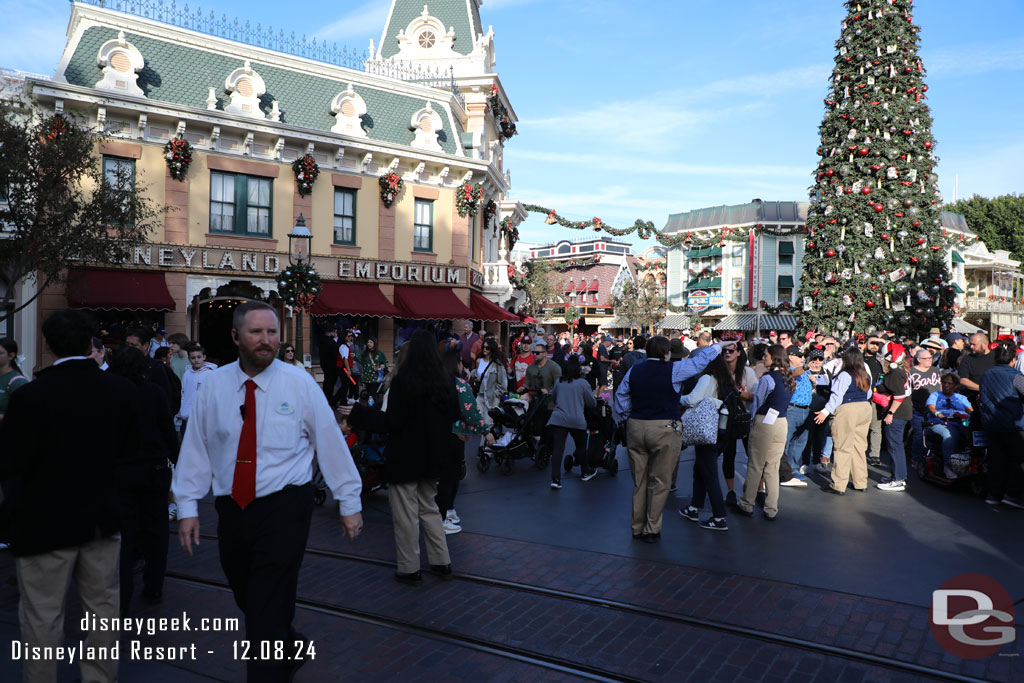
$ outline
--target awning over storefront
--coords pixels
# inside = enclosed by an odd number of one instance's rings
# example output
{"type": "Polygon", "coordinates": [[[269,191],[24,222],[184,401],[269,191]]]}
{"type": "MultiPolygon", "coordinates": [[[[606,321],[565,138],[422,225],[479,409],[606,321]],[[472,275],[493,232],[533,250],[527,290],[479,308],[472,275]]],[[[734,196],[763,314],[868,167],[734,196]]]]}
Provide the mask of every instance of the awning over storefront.
{"type": "Polygon", "coordinates": [[[377,285],[362,283],[325,282],[316,301],[310,310],[310,314],[319,316],[340,314],[354,316],[387,317],[403,317],[402,312],[386,298],[377,285]]]}
{"type": "Polygon", "coordinates": [[[677,314],[673,313],[667,315],[658,325],[661,329],[672,330],[683,330],[690,329],[691,325],[691,315],[685,314],[677,314]]]}
{"type": "Polygon", "coordinates": [[[778,243],[779,247],[779,255],[795,255],[795,250],[794,243],[789,241],[783,241],[778,243]]]}
{"type": "Polygon", "coordinates": [[[955,282],[952,285],[955,293],[959,294],[963,294],[965,292],[964,291],[960,285],[955,282]]]}
{"type": "MultiPolygon", "coordinates": [[[[723,331],[730,330],[756,331],[758,322],[756,313],[744,313],[727,316],[712,329],[723,331]]],[[[763,333],[773,329],[778,330],[794,330],[796,326],[796,317],[792,315],[780,314],[782,315],[760,315],[760,328],[763,333]]]]}
{"type": "Polygon", "coordinates": [[[399,317],[410,319],[452,320],[463,319],[475,319],[475,313],[459,299],[452,290],[444,288],[418,287],[411,286],[395,286],[395,303],[401,312],[399,317]]]}
{"type": "Polygon", "coordinates": [[[519,314],[518,317],[520,322],[524,324],[533,324],[539,321],[535,318],[525,314],[519,314]]]}
{"type": "Polygon", "coordinates": [[[519,316],[503,309],[495,303],[483,296],[473,291],[470,296],[470,307],[474,314],[473,319],[484,321],[520,322],[519,316]]]}
{"type": "Polygon", "coordinates": [[[780,289],[785,288],[790,288],[790,289],[794,287],[794,280],[793,276],[789,275],[780,275],[778,278],[778,286],[780,289]]]}
{"type": "Polygon", "coordinates": [[[984,332],[986,331],[961,319],[953,319],[951,325],[952,332],[963,334],[973,334],[977,332],[984,332]]]}
{"type": "Polygon", "coordinates": [[[148,272],[97,270],[85,270],[77,269],[69,273],[67,294],[70,307],[100,310],[135,310],[172,311],[176,310],[176,305],[168,290],[163,272],[148,272]]]}
{"type": "Polygon", "coordinates": [[[955,250],[952,250],[951,253],[952,263],[965,263],[965,259],[955,250]]]}

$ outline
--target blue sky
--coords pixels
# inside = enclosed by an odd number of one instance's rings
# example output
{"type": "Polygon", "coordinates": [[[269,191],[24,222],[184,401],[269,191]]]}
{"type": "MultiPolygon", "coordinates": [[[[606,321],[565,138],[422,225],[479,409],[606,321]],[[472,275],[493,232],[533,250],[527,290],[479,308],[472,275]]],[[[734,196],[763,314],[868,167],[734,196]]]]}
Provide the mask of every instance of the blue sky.
{"type": "MultiPolygon", "coordinates": [[[[506,144],[506,167],[512,171],[513,199],[553,207],[569,219],[584,220],[597,216],[616,227],[627,227],[640,217],[662,227],[670,213],[719,204],[742,203],[756,197],[768,200],[806,200],[834,48],[845,12],[840,0],[731,0],[727,2],[604,0],[485,0],[481,10],[484,25],[494,27],[497,69],[519,119],[519,135],[506,144]]],[[[921,56],[927,71],[941,192],[951,201],[958,173],[960,196],[1024,193],[1024,2],[1017,0],[919,0],[913,17],[922,30],[921,56]]],[[[306,1],[300,5],[262,0],[206,0],[190,6],[364,49],[371,37],[379,41],[390,0],[306,1]]],[[[0,0],[0,14],[11,19],[0,26],[0,66],[51,75],[63,46],[70,6],[61,0],[0,0]]],[[[523,225],[523,239],[534,241],[595,235],[546,226],[538,216],[523,225]]]]}

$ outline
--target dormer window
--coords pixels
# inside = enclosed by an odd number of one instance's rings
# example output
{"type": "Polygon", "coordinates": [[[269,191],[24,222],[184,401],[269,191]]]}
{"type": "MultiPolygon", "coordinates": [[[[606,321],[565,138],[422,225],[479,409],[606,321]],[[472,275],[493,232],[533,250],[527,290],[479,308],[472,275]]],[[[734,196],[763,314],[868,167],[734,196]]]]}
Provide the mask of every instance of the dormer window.
{"type": "Polygon", "coordinates": [[[436,37],[434,33],[428,30],[419,34],[418,41],[419,46],[424,49],[430,49],[436,44],[436,37]]]}
{"type": "Polygon", "coordinates": [[[103,69],[103,78],[94,85],[95,89],[123,92],[140,97],[145,97],[145,92],[137,85],[138,75],[145,65],[145,61],[138,49],[126,40],[123,30],[116,39],[108,41],[101,46],[97,58],[97,64],[103,69]]]}

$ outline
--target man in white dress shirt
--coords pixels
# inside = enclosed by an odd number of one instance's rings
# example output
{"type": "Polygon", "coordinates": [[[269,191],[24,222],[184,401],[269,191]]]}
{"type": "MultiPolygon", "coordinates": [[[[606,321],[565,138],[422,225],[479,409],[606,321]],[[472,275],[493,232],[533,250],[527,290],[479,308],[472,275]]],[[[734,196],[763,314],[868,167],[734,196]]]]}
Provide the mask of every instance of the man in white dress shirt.
{"type": "Polygon", "coordinates": [[[248,661],[247,681],[287,681],[308,655],[303,638],[292,629],[298,578],[310,526],[313,503],[311,483],[314,451],[333,496],[338,501],[343,532],[352,542],[362,530],[360,477],[325,396],[308,373],[277,360],[278,320],[273,308],[261,302],[247,302],[234,309],[232,336],[239,349],[239,360],[208,374],[197,394],[174,475],[173,491],[179,508],[179,542],[191,556],[193,543],[200,545],[197,501],[213,489],[218,517],[218,540],[221,563],[236,600],[246,619],[246,637],[253,653],[260,653],[260,641],[270,641],[271,652],[281,643],[285,661],[248,661]]]}

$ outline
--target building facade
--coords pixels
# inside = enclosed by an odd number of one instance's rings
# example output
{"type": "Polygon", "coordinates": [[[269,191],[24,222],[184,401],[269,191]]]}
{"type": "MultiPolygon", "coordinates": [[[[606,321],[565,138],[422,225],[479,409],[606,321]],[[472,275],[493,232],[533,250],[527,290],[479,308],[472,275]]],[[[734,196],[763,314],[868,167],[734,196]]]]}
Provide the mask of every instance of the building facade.
{"type": "MultiPolygon", "coordinates": [[[[667,298],[669,305],[683,311],[669,314],[661,326],[667,329],[685,329],[694,313],[700,315],[704,325],[723,330],[796,329],[796,312],[802,301],[799,290],[801,266],[804,251],[807,202],[768,202],[757,200],[746,204],[710,207],[669,216],[664,232],[690,239],[668,249],[667,298]]],[[[1024,330],[1024,276],[1007,251],[990,252],[968,227],[963,215],[942,211],[941,218],[945,234],[959,240],[960,244],[947,249],[947,259],[956,293],[955,330],[968,332],[980,329],[995,335],[1001,329],[1024,330]]]]}
{"type": "MultiPolygon", "coordinates": [[[[495,71],[493,31],[484,32],[477,0],[430,4],[393,0],[379,43],[372,40],[366,58],[198,18],[172,7],[144,17],[146,2],[89,0],[72,4],[67,43],[53,78],[24,77],[24,94],[39,110],[65,114],[107,135],[96,144],[97,161],[106,169],[130,168],[137,189],[156,205],[169,207],[160,230],[124,264],[75,264],[68,288],[44,292],[38,300],[38,318],[67,305],[91,309],[102,319],[112,311],[201,339],[223,334],[233,306],[253,297],[280,305],[274,276],[289,264],[288,234],[301,216],[312,233],[311,260],[325,284],[313,315],[340,318],[379,337],[382,349],[391,349],[405,328],[430,319],[510,319],[484,297],[487,265],[499,259],[499,224],[517,225],[526,214],[509,196],[510,176],[503,162],[504,143],[514,134],[515,115],[495,71]],[[192,146],[192,161],[185,178],[177,181],[169,174],[164,145],[180,136],[192,146]],[[308,155],[320,170],[310,193],[300,194],[293,162],[308,155]],[[383,200],[380,178],[395,172],[404,184],[390,207],[383,200]],[[468,185],[479,199],[475,214],[460,215],[457,196],[468,185]]],[[[282,306],[287,322],[293,311],[282,306]]]]}

